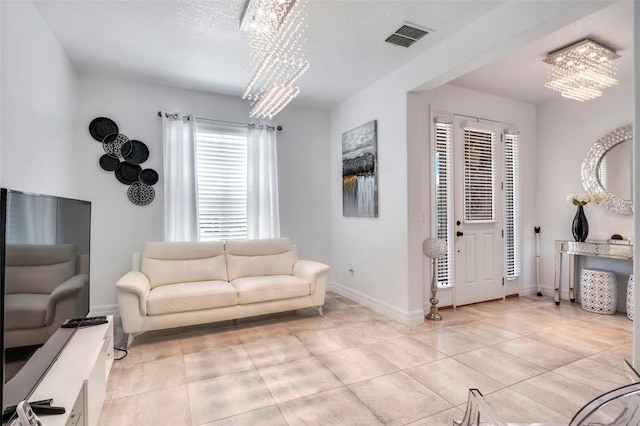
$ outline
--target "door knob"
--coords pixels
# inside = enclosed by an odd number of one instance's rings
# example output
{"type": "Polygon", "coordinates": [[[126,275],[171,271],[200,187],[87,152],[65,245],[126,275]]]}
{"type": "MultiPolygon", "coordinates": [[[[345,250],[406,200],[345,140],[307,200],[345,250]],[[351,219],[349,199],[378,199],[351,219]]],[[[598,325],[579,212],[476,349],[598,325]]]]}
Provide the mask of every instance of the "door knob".
{"type": "Polygon", "coordinates": [[[459,231],[458,232],[457,230],[456,235],[459,237],[463,236],[463,232],[459,231]]]}

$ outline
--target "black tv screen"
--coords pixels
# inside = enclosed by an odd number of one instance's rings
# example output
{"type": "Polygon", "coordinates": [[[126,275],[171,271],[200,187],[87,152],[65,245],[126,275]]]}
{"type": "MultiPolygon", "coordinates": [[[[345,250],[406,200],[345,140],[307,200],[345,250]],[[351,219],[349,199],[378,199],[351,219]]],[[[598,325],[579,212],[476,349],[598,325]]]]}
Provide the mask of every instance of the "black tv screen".
{"type": "Polygon", "coordinates": [[[73,334],[75,330],[60,327],[66,319],[85,317],[89,311],[89,277],[91,206],[90,202],[53,196],[27,193],[1,188],[0,193],[0,271],[2,322],[2,396],[3,422],[9,420],[10,407],[17,405],[21,400],[27,400],[73,334]]]}

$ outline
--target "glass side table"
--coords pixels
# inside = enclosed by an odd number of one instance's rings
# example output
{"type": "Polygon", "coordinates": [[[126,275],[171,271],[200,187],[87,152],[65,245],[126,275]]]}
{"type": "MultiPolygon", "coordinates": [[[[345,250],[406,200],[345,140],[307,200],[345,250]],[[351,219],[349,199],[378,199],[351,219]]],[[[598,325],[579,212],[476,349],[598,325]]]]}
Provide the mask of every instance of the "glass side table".
{"type": "Polygon", "coordinates": [[[560,304],[562,270],[564,258],[568,256],[569,266],[569,298],[572,303],[576,300],[575,293],[575,287],[576,275],[578,274],[576,256],[592,256],[633,261],[633,250],[634,246],[629,242],[625,241],[618,243],[614,243],[602,241],[592,241],[580,242],[565,240],[555,240],[555,267],[554,290],[554,300],[556,305],[560,304]]]}

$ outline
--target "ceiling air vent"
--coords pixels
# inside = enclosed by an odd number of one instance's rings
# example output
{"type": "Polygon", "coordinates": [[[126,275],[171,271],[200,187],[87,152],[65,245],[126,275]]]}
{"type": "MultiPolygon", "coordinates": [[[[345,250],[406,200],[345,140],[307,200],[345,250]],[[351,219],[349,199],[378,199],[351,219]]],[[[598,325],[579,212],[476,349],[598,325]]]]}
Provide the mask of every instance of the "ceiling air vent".
{"type": "Polygon", "coordinates": [[[419,28],[412,24],[405,23],[405,24],[388,37],[385,41],[398,46],[409,47],[416,42],[426,35],[430,32],[430,30],[419,28]]]}

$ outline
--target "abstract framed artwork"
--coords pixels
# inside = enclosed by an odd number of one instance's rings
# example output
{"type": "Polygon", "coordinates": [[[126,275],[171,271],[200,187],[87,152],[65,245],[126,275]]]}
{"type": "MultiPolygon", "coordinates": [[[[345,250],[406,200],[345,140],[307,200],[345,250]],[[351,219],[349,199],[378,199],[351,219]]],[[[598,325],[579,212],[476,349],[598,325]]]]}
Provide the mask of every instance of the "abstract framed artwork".
{"type": "Polygon", "coordinates": [[[377,159],[377,120],[373,120],[342,134],[343,198],[343,216],[358,217],[378,217],[377,159]]]}

